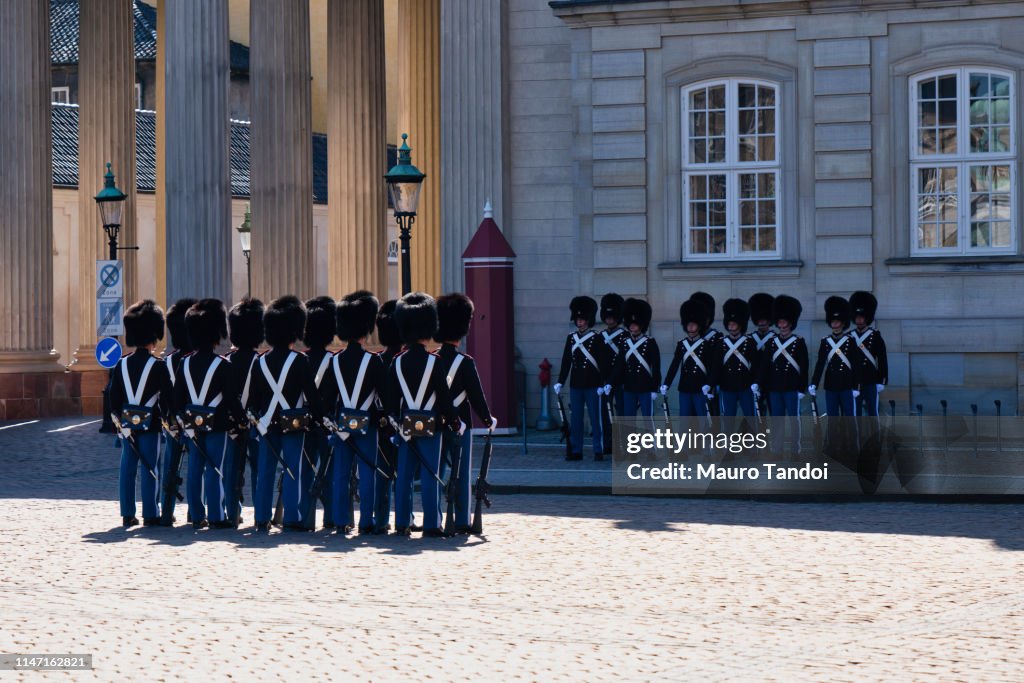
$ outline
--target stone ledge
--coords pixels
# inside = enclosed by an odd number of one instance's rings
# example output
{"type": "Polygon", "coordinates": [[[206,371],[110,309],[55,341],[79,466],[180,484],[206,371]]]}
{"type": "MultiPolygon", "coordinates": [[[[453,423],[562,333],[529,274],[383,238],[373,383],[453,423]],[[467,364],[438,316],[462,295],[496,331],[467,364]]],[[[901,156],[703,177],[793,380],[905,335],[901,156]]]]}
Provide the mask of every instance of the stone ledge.
{"type": "Polygon", "coordinates": [[[779,260],[734,260],[712,261],[666,262],[658,264],[658,268],[661,272],[664,279],[686,279],[715,277],[754,278],[794,278],[799,276],[800,269],[804,266],[804,261],[797,259],[781,259],[779,260]]]}
{"type": "Polygon", "coordinates": [[[989,275],[995,273],[1024,273],[1024,256],[1016,255],[1002,255],[998,256],[963,256],[897,257],[886,259],[883,263],[888,267],[890,275],[921,276],[942,276],[954,273],[964,275],[989,275]]]}

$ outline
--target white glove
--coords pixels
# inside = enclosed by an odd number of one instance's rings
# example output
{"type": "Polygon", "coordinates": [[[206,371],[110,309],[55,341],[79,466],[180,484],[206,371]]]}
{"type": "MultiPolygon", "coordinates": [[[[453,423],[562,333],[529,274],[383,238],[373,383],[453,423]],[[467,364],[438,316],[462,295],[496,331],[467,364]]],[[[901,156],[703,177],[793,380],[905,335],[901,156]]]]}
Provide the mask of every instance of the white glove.
{"type": "Polygon", "coordinates": [[[556,395],[559,395],[562,388],[562,384],[556,382],[553,386],[553,390],[556,395]]]}
{"type": "Polygon", "coordinates": [[[805,396],[805,394],[801,392],[798,392],[798,400],[802,400],[805,396]]]}
{"type": "Polygon", "coordinates": [[[492,430],[492,431],[496,429],[498,424],[498,422],[497,418],[492,416],[491,421],[488,427],[488,429],[492,430]]]}
{"type": "Polygon", "coordinates": [[[610,384],[606,384],[604,387],[604,395],[610,396],[612,392],[612,388],[610,384]]]}
{"type": "Polygon", "coordinates": [[[667,385],[662,385],[659,387],[659,391],[662,396],[666,396],[667,395],[668,387],[667,385]]]}
{"type": "Polygon", "coordinates": [[[854,389],[853,391],[852,389],[852,394],[853,398],[858,398],[861,392],[858,390],[854,389]]]}
{"type": "Polygon", "coordinates": [[[596,390],[597,395],[599,396],[603,395],[604,392],[603,387],[597,387],[596,390]]]}
{"type": "Polygon", "coordinates": [[[650,395],[652,401],[656,400],[659,394],[656,392],[651,392],[650,395]]]}
{"type": "Polygon", "coordinates": [[[876,384],[876,393],[881,394],[883,391],[886,385],[882,384],[876,384]]]}
{"type": "Polygon", "coordinates": [[[809,385],[807,391],[808,394],[813,397],[816,397],[816,385],[809,385]]]}
{"type": "Polygon", "coordinates": [[[710,385],[703,385],[701,388],[701,392],[708,398],[712,397],[711,389],[710,385]]]}
{"type": "Polygon", "coordinates": [[[761,394],[760,393],[759,385],[755,383],[756,384],[752,384],[750,388],[754,396],[757,397],[761,394]]]}
{"type": "Polygon", "coordinates": [[[458,435],[461,436],[463,435],[465,431],[467,426],[465,422],[461,420],[460,419],[459,424],[458,435]]]}

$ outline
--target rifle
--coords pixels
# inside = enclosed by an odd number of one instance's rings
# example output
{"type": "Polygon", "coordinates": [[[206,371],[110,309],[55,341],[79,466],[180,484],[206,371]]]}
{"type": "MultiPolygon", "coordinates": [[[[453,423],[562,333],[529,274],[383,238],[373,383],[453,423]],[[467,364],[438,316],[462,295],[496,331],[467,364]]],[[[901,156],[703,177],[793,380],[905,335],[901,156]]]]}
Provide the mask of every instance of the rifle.
{"type": "Polygon", "coordinates": [[[120,438],[124,442],[128,444],[131,450],[155,480],[159,482],[160,478],[156,472],[154,464],[144,457],[139,449],[130,429],[124,428],[115,413],[111,413],[111,419],[120,438]]]}
{"type": "Polygon", "coordinates": [[[245,472],[248,456],[248,423],[238,433],[233,440],[236,451],[235,462],[236,469],[231,491],[231,497],[228,508],[228,520],[237,526],[240,518],[243,499],[245,472]]]}
{"type": "Polygon", "coordinates": [[[446,491],[447,505],[446,514],[443,527],[443,533],[447,536],[453,536],[455,533],[456,502],[458,497],[458,481],[462,464],[463,457],[461,442],[461,438],[455,434],[454,438],[457,440],[452,448],[452,455],[449,479],[446,491]]]}
{"type": "Polygon", "coordinates": [[[280,464],[291,479],[295,480],[296,478],[292,472],[281,454],[266,437],[267,431],[265,427],[262,427],[251,411],[247,411],[246,414],[252,424],[256,426],[259,433],[264,438],[264,442],[271,453],[280,464]]]}
{"type": "Polygon", "coordinates": [[[434,469],[430,467],[429,463],[416,443],[415,437],[407,437],[402,436],[401,428],[393,418],[388,418],[392,420],[392,425],[396,433],[396,438],[403,439],[420,463],[422,467],[429,471],[437,483],[443,488],[446,486],[434,469]]]}
{"type": "Polygon", "coordinates": [[[560,394],[556,394],[561,423],[560,429],[561,433],[560,443],[565,441],[566,447],[566,459],[572,459],[573,455],[571,440],[571,432],[569,424],[567,420],[562,398],[560,394]]]}
{"type": "Polygon", "coordinates": [[[316,502],[322,494],[326,484],[327,475],[333,456],[333,448],[329,448],[327,454],[324,458],[320,468],[318,468],[310,487],[302,513],[302,519],[306,521],[306,527],[311,530],[315,529],[316,506],[316,502]]]}
{"type": "Polygon", "coordinates": [[[162,487],[164,496],[161,511],[161,525],[170,527],[173,523],[173,514],[176,501],[184,501],[184,497],[180,492],[180,485],[184,482],[180,474],[180,469],[183,459],[184,447],[177,435],[166,420],[162,420],[162,428],[164,432],[174,445],[164,482],[162,487]]]}
{"type": "Polygon", "coordinates": [[[194,446],[203,458],[207,466],[213,469],[221,480],[223,480],[223,472],[214,463],[212,459],[207,453],[200,443],[192,430],[185,427],[183,420],[178,415],[177,421],[181,430],[181,433],[185,435],[194,446]]]}
{"type": "Polygon", "coordinates": [[[394,478],[372,462],[351,439],[351,434],[341,429],[328,416],[321,419],[324,427],[336,434],[346,445],[354,455],[365,464],[386,479],[390,480],[394,478]]]}
{"type": "Polygon", "coordinates": [[[814,445],[817,450],[820,446],[822,437],[821,430],[821,423],[817,406],[816,397],[812,396],[811,399],[811,407],[813,422],[813,431],[814,445]]]}
{"type": "Polygon", "coordinates": [[[479,536],[483,534],[482,523],[482,505],[491,508],[491,502],[487,496],[490,486],[487,480],[493,449],[491,436],[493,432],[489,429],[486,436],[483,456],[476,485],[474,513],[470,531],[474,535],[479,536]]]}
{"type": "Polygon", "coordinates": [[[667,396],[662,395],[662,409],[665,417],[666,427],[670,430],[672,429],[671,418],[669,408],[667,401],[667,396]]]}

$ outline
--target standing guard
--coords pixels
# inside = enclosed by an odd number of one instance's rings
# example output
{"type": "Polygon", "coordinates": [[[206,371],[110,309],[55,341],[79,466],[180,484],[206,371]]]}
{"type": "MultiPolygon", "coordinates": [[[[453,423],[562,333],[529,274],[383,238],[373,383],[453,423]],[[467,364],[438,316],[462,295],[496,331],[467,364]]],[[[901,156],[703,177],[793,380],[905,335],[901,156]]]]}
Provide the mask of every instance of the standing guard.
{"type": "MultiPolygon", "coordinates": [[[[493,431],[497,425],[497,419],[491,415],[473,357],[459,351],[459,344],[468,333],[474,310],[473,302],[463,293],[451,293],[437,298],[438,330],[433,339],[442,345],[437,352],[460,420],[467,426],[471,425],[471,408],[486,427],[493,431]]],[[[470,534],[470,515],[472,483],[472,430],[467,428],[461,436],[447,429],[443,434],[442,453],[448,455],[455,481],[455,533],[470,534]]]]}
{"type": "Polygon", "coordinates": [[[859,395],[858,382],[859,365],[862,361],[860,352],[853,340],[847,332],[850,321],[850,306],[847,300],[838,296],[829,296],[825,302],[826,321],[831,329],[831,334],[822,338],[819,347],[818,357],[808,390],[811,397],[816,396],[818,383],[824,376],[825,386],[826,411],[829,416],[856,416],[855,399],[859,395]]]}
{"type": "Polygon", "coordinates": [[[624,349],[616,365],[617,383],[623,389],[624,399],[624,406],[621,414],[626,417],[635,417],[638,409],[643,417],[653,417],[653,401],[657,394],[661,382],[660,351],[655,339],[647,335],[652,316],[652,309],[649,303],[640,299],[630,298],[625,300],[623,308],[623,320],[629,332],[629,338],[625,340],[624,349]]]}
{"type": "MultiPolygon", "coordinates": [[[[389,522],[393,487],[397,474],[398,449],[392,438],[397,436],[389,421],[382,415],[378,424],[378,448],[383,464],[382,468],[391,478],[377,477],[378,487],[375,495],[376,507],[374,517],[377,533],[386,533],[389,529],[389,522]]],[[[402,343],[394,318],[397,300],[392,299],[382,304],[375,320],[379,342],[384,348],[378,353],[386,373],[390,368],[394,358],[402,352],[402,343]]],[[[410,489],[408,507],[411,511],[413,503],[410,489]]],[[[423,530],[415,524],[410,524],[411,530],[423,530]]],[[[379,392],[379,401],[383,404],[383,393],[379,392]]]]}
{"type": "MultiPolygon", "coordinates": [[[[612,362],[613,366],[623,355],[625,351],[625,342],[628,336],[627,331],[622,326],[624,299],[618,293],[608,293],[603,296],[600,303],[600,316],[607,328],[600,333],[612,354],[612,362]]],[[[610,415],[612,406],[616,415],[621,415],[624,411],[623,387],[614,376],[609,379],[611,390],[602,396],[602,432],[604,443],[604,453],[612,453],[612,427],[610,415]]]]}
{"type": "MultiPolygon", "coordinates": [[[[750,335],[756,345],[757,356],[760,358],[767,343],[775,336],[775,332],[771,329],[774,300],[773,296],[763,292],[754,294],[748,299],[748,303],[751,321],[756,328],[750,335]]],[[[762,415],[770,415],[770,407],[766,388],[759,385],[758,407],[762,415]]]]}
{"type": "Polygon", "coordinates": [[[265,309],[264,320],[266,340],[271,349],[262,355],[253,367],[248,408],[256,415],[255,425],[260,435],[260,449],[255,507],[256,532],[269,532],[278,462],[286,467],[283,483],[284,529],[305,530],[299,515],[305,492],[302,484],[305,469],[309,467],[303,456],[308,426],[321,417],[319,397],[314,381],[314,371],[305,355],[294,350],[293,345],[303,336],[306,314],[305,308],[299,299],[291,295],[277,298],[265,309]]]}
{"type": "Polygon", "coordinates": [[[779,332],[765,344],[762,352],[759,387],[768,394],[770,413],[773,418],[790,417],[794,419],[778,422],[772,440],[779,446],[774,449],[778,454],[788,425],[792,428],[793,452],[800,453],[800,402],[808,386],[808,372],[809,360],[806,341],[794,332],[802,312],[802,306],[798,300],[788,295],[780,295],[774,299],[772,317],[779,332]]]}
{"type": "Polygon", "coordinates": [[[202,299],[187,310],[185,317],[186,328],[195,351],[184,358],[178,370],[173,393],[173,408],[189,451],[187,495],[190,516],[194,529],[234,527],[226,507],[227,493],[232,482],[225,479],[225,469],[231,446],[228,431],[239,420],[244,411],[233,391],[228,361],[216,353],[216,348],[227,335],[226,313],[222,301],[215,299],[202,299]]]}
{"type": "Polygon", "coordinates": [[[442,486],[438,476],[441,452],[441,428],[454,428],[461,435],[466,427],[458,418],[438,356],[425,348],[437,331],[438,321],[434,298],[422,292],[405,294],[396,305],[394,318],[406,350],[394,359],[386,380],[386,412],[398,433],[398,474],[396,482],[396,534],[409,535],[412,518],[411,502],[414,469],[420,469],[424,537],[442,537],[440,499],[442,486]]]}
{"type": "MultiPolygon", "coordinates": [[[[253,367],[259,358],[257,349],[264,340],[263,316],[264,304],[258,299],[246,298],[232,307],[228,314],[229,340],[234,349],[228,354],[229,368],[232,379],[232,392],[243,406],[248,404],[253,367]]],[[[241,495],[244,484],[244,472],[247,460],[250,473],[250,501],[255,502],[259,448],[258,434],[248,420],[239,420],[234,429],[234,444],[233,453],[224,472],[226,480],[234,484],[229,494],[228,517],[241,525],[241,495]]]]}
{"type": "MultiPolygon", "coordinates": [[[[185,315],[189,308],[197,302],[194,298],[182,298],[175,302],[167,311],[166,321],[170,351],[165,350],[163,359],[172,387],[183,359],[194,350],[185,325],[185,315]]],[[[171,424],[168,433],[169,438],[165,441],[161,475],[164,480],[174,479],[179,476],[177,472],[187,447],[178,432],[176,425],[171,424]],[[168,470],[174,466],[174,473],[168,470]]],[[[165,517],[168,523],[174,523],[173,512],[177,498],[167,490],[164,495],[165,517]]],[[[170,407],[170,396],[168,396],[168,407],[170,407]]]]}
{"type": "MultiPolygon", "coordinates": [[[[713,327],[716,310],[716,303],[714,298],[706,292],[699,291],[692,294],[690,299],[700,302],[707,310],[707,321],[701,324],[701,337],[713,348],[717,350],[723,334],[713,327]]],[[[719,391],[717,384],[711,383],[711,394],[708,404],[710,415],[715,416],[719,415],[719,408],[718,401],[714,400],[719,391]]]]}
{"type": "Polygon", "coordinates": [[[345,349],[334,356],[320,388],[325,412],[335,421],[339,432],[331,437],[334,453],[331,483],[333,506],[333,518],[338,525],[338,533],[346,533],[355,528],[351,471],[353,467],[359,467],[358,488],[360,504],[358,528],[360,534],[384,533],[387,526],[387,508],[381,521],[375,518],[380,507],[375,495],[383,488],[377,469],[390,473],[378,452],[378,424],[381,416],[379,396],[387,368],[380,356],[364,349],[367,339],[373,332],[379,306],[378,300],[371,292],[361,290],[347,295],[337,303],[336,322],[337,336],[346,344],[345,349]]]}
{"type": "Polygon", "coordinates": [[[759,399],[759,386],[757,382],[759,370],[759,357],[756,343],[752,337],[745,334],[749,318],[749,304],[742,299],[734,298],[726,301],[723,306],[724,322],[728,334],[719,339],[715,354],[721,361],[716,375],[718,379],[721,415],[732,417],[737,416],[738,408],[742,408],[744,416],[751,418],[755,416],[754,402],[759,399]]]}
{"type": "Polygon", "coordinates": [[[660,389],[663,396],[667,395],[668,389],[675,377],[676,371],[680,372],[678,387],[680,416],[710,416],[710,404],[712,400],[712,388],[716,383],[715,374],[718,364],[713,342],[700,334],[702,329],[710,318],[706,307],[698,298],[692,298],[680,305],[680,322],[687,336],[678,342],[663,384],[660,389]]]}
{"type": "Polygon", "coordinates": [[[871,293],[864,291],[857,291],[850,296],[850,304],[855,329],[849,333],[861,353],[861,362],[858,371],[858,381],[860,392],[859,403],[862,408],[857,410],[858,414],[877,417],[879,413],[878,406],[878,397],[888,383],[888,367],[886,346],[880,332],[872,326],[877,308],[877,300],[871,293]]]}
{"type": "Polygon", "coordinates": [[[576,296],[570,302],[571,320],[578,329],[567,337],[559,370],[558,382],[553,386],[554,393],[559,396],[565,380],[570,379],[571,441],[573,454],[566,456],[566,460],[582,460],[583,422],[584,407],[589,414],[592,431],[592,443],[595,461],[603,460],[604,446],[600,396],[604,394],[611,374],[613,358],[611,350],[598,333],[592,329],[598,307],[595,300],[587,296],[576,296]]]}
{"type": "MultiPolygon", "coordinates": [[[[318,389],[321,387],[334,354],[326,348],[334,342],[336,323],[336,303],[333,298],[326,296],[319,296],[305,302],[307,314],[303,342],[307,349],[306,354],[314,371],[314,382],[318,389]]],[[[321,423],[311,425],[306,448],[311,460],[321,469],[326,465],[333,470],[334,464],[329,456],[330,448],[327,432],[321,423]]],[[[321,499],[324,509],[324,529],[335,529],[334,507],[331,498],[332,492],[331,487],[324,487],[321,499]]],[[[309,519],[304,520],[308,528],[315,529],[316,510],[317,500],[309,501],[309,519]]],[[[306,491],[311,489],[313,478],[318,474],[310,468],[305,470],[307,474],[306,491]]],[[[325,472],[320,476],[327,476],[326,481],[332,481],[333,472],[325,472]]]]}
{"type": "Polygon", "coordinates": [[[110,407],[114,423],[119,429],[122,442],[119,485],[119,497],[122,522],[125,528],[137,525],[135,495],[137,474],[140,464],[143,468],[141,491],[144,525],[149,526],[160,524],[158,494],[161,490],[160,435],[161,416],[167,414],[171,397],[171,382],[166,366],[153,355],[156,343],[163,338],[164,318],[162,310],[152,300],[143,300],[130,306],[123,317],[126,344],[136,350],[120,360],[110,384],[110,407]]]}

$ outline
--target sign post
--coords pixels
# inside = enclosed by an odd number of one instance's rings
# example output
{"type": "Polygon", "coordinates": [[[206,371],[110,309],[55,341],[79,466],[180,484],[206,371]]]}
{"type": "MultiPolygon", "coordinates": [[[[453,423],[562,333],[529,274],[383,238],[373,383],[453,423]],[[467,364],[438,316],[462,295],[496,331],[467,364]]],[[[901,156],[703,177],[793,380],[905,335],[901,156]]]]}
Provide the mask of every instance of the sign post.
{"type": "Polygon", "coordinates": [[[124,289],[123,280],[123,260],[97,260],[96,267],[97,336],[102,337],[116,337],[124,334],[124,330],[122,318],[124,289]]]}

